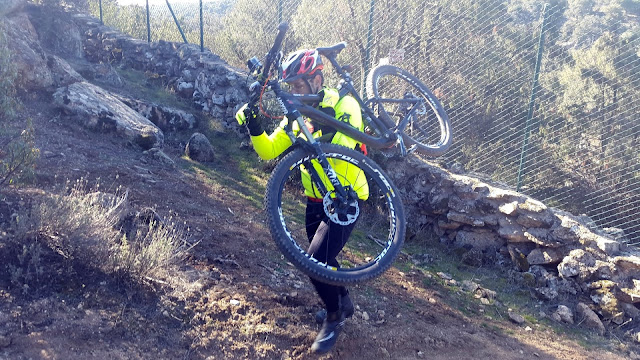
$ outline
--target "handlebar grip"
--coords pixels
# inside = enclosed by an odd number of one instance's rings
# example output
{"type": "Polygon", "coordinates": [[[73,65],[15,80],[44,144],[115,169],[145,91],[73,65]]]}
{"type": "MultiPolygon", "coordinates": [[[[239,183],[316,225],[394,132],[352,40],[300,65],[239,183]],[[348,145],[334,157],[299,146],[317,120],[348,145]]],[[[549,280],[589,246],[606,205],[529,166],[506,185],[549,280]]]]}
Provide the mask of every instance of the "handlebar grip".
{"type": "Polygon", "coordinates": [[[274,44],[267,55],[265,63],[264,71],[263,72],[263,76],[267,77],[269,72],[273,61],[276,55],[280,49],[286,33],[289,27],[288,23],[284,22],[278,26],[278,34],[275,39],[274,44]]]}

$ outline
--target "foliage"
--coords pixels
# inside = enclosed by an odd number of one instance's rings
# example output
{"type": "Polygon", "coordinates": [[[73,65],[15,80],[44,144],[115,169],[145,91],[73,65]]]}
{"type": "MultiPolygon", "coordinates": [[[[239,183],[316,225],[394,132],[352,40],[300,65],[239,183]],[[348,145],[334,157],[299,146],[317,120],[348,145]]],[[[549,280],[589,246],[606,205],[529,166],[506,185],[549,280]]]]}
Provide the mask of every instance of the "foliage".
{"type": "Polygon", "coordinates": [[[26,125],[26,129],[22,130],[18,135],[13,135],[11,130],[3,126],[0,136],[0,186],[14,183],[18,178],[28,176],[33,172],[36,161],[39,155],[39,150],[35,146],[35,136],[33,127],[29,118],[26,125]]]}
{"type": "MultiPolygon", "coordinates": [[[[182,227],[170,220],[153,221],[137,228],[129,238],[120,231],[123,218],[129,214],[128,203],[128,192],[121,188],[116,189],[113,194],[101,192],[99,185],[89,190],[86,180],[82,179],[73,182],[67,182],[64,192],[45,195],[35,203],[29,212],[25,212],[16,217],[13,227],[14,238],[20,243],[33,243],[34,238],[40,242],[33,246],[42,244],[54,250],[64,258],[74,260],[86,266],[91,266],[107,273],[117,273],[141,281],[150,276],[158,276],[167,272],[184,255],[185,237],[182,227]]],[[[19,262],[10,272],[13,280],[27,284],[37,275],[40,268],[38,248],[25,248],[19,258],[19,262]]]]}
{"type": "Polygon", "coordinates": [[[0,119],[8,119],[14,116],[17,105],[17,101],[15,98],[15,93],[16,89],[14,84],[17,77],[17,73],[12,58],[11,53],[7,45],[7,41],[4,29],[4,23],[0,21],[0,119]]]}

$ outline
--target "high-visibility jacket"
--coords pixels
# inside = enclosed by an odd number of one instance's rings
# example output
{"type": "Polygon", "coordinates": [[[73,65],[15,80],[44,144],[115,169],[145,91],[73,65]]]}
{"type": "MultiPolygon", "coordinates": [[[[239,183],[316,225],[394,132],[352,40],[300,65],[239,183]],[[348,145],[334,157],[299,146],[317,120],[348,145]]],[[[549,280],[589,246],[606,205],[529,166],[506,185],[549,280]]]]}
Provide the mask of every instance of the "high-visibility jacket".
{"type": "MultiPolygon", "coordinates": [[[[269,160],[278,156],[293,144],[284,129],[288,122],[286,117],[275,130],[269,135],[264,132],[257,136],[250,136],[255,150],[262,159],[269,160]]],[[[335,119],[347,122],[356,129],[363,131],[364,125],[362,120],[361,109],[357,101],[351,96],[346,96],[339,98],[337,90],[325,88],[325,94],[329,91],[335,94],[336,102],[328,101],[321,103],[322,108],[332,107],[335,112],[335,119]]],[[[328,159],[338,178],[343,185],[350,185],[357,192],[359,199],[366,200],[369,194],[368,184],[364,173],[357,167],[342,160],[334,159],[328,159]]],[[[313,137],[322,141],[330,137],[330,143],[344,146],[353,150],[361,143],[339,132],[335,132],[333,136],[329,134],[323,134],[322,130],[314,129],[313,137]]],[[[305,189],[305,193],[308,197],[318,199],[323,197],[316,187],[312,185],[311,177],[305,168],[301,167],[302,182],[305,189]]],[[[333,187],[327,178],[318,162],[314,160],[312,162],[327,189],[332,191],[333,187]]],[[[297,136],[299,132],[298,123],[293,122],[293,132],[297,136]]]]}

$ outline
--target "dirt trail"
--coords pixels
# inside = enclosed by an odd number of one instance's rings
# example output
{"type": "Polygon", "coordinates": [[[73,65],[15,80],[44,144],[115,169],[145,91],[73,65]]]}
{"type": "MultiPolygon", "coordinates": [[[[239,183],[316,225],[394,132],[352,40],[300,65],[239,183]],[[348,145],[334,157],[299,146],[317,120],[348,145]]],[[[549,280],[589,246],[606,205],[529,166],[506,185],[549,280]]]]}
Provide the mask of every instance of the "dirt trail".
{"type": "MultiPolygon", "coordinates": [[[[159,283],[136,287],[110,275],[72,264],[73,272],[62,271],[64,261],[52,251],[43,255],[49,269],[60,268],[62,276],[51,275],[48,285],[25,295],[6,280],[0,282],[0,359],[288,359],[318,358],[308,351],[318,329],[312,317],[320,304],[305,276],[287,264],[276,250],[262,221],[262,210],[259,203],[237,195],[245,190],[240,183],[233,189],[215,183],[207,174],[180,157],[188,133],[169,137],[164,151],[178,162],[175,169],[147,159],[140,151],[117,139],[87,131],[56,117],[57,112],[43,99],[32,102],[24,115],[32,117],[37,131],[37,144],[41,151],[35,187],[49,191],[67,179],[87,178],[109,186],[122,185],[130,189],[130,199],[135,207],[153,206],[162,216],[172,215],[189,225],[191,241],[200,241],[182,267],[171,291],[159,283]]],[[[379,280],[351,289],[358,309],[346,328],[334,351],[322,358],[331,359],[622,359],[626,357],[601,348],[585,349],[575,342],[542,327],[512,324],[506,319],[490,320],[472,306],[468,316],[447,304],[454,295],[429,279],[429,274],[414,270],[403,272],[393,268],[379,280]]],[[[223,153],[242,150],[217,147],[222,137],[211,139],[220,154],[213,165],[219,181],[234,181],[223,176],[243,164],[225,160],[223,153]]],[[[0,245],[0,263],[13,261],[9,250],[0,245]]],[[[20,189],[9,196],[27,198],[33,190],[20,189]]]]}

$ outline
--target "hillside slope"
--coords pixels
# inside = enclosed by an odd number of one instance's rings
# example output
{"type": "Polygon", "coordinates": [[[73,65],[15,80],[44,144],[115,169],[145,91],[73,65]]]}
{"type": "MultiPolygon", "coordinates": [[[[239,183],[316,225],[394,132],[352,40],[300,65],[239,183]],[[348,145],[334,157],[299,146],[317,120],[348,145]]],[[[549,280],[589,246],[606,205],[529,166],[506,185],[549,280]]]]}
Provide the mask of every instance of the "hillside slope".
{"type": "MultiPolygon", "coordinates": [[[[0,186],[0,359],[296,359],[317,358],[308,351],[318,329],[313,316],[321,306],[308,279],[285,260],[274,246],[264,220],[262,199],[272,163],[262,163],[233,131],[222,132],[220,122],[200,113],[165,90],[161,77],[83,61],[79,31],[73,50],[81,55],[66,61],[76,69],[63,71],[70,79],[50,75],[36,76],[19,89],[22,105],[10,122],[1,118],[3,129],[18,132],[29,122],[33,125],[39,157],[33,173],[10,185],[0,186]],[[83,116],[69,117],[54,104],[53,93],[57,82],[85,79],[124,98],[165,105],[192,112],[199,120],[197,131],[205,134],[214,146],[214,161],[202,164],[184,157],[185,145],[194,130],[167,130],[163,136],[163,153],[147,151],[113,132],[94,132],[82,126],[83,116]],[[155,221],[167,224],[183,237],[182,256],[169,264],[155,264],[156,271],[140,272],[138,259],[126,259],[141,242],[138,234],[155,221]],[[122,204],[102,212],[118,217],[117,226],[96,227],[86,219],[108,196],[103,194],[127,194],[122,204]],[[105,238],[119,246],[117,254],[101,252],[105,238]],[[94,199],[87,205],[78,200],[78,196],[94,199]],[[26,85],[40,86],[39,90],[27,89],[26,85]],[[112,232],[118,237],[101,236],[112,232]]],[[[514,278],[514,269],[462,265],[459,254],[426,235],[421,241],[408,241],[404,253],[384,276],[351,289],[357,309],[334,350],[323,359],[387,358],[392,359],[639,359],[638,343],[623,343],[615,330],[602,337],[548,319],[554,307],[534,299],[514,278]]],[[[12,20],[23,28],[26,40],[17,44],[42,62],[23,61],[22,74],[47,74],[49,64],[62,63],[48,51],[71,58],[72,52],[61,43],[53,51],[38,42],[59,33],[33,30],[26,14],[19,14],[12,20]]],[[[155,249],[146,255],[152,260],[163,249],[155,249]]],[[[41,18],[50,18],[48,11],[39,11],[41,18]]]]}
{"type": "MultiPolygon", "coordinates": [[[[202,166],[181,156],[190,133],[175,133],[167,137],[164,150],[177,164],[173,167],[154,160],[123,140],[91,132],[63,119],[46,94],[22,100],[28,105],[18,117],[32,117],[41,154],[33,183],[3,191],[3,216],[31,203],[41,194],[56,192],[65,181],[85,178],[89,184],[100,183],[102,189],[128,188],[130,205],[138,209],[153,208],[162,218],[171,216],[188,227],[189,242],[197,244],[169,277],[141,283],[89,267],[79,259],[65,259],[53,249],[45,247],[40,259],[46,277],[27,290],[3,277],[0,283],[0,359],[82,359],[91,358],[139,359],[314,358],[308,350],[318,328],[312,317],[320,305],[307,278],[281,258],[264,224],[261,203],[267,167],[257,162],[253,153],[240,147],[240,140],[206,128],[216,152],[216,161],[202,166]]],[[[492,359],[621,359],[636,356],[631,347],[617,343],[618,356],[612,343],[584,333],[569,337],[561,334],[571,328],[552,329],[543,322],[527,320],[522,326],[510,322],[505,310],[496,304],[486,306],[439,278],[433,269],[450,265],[443,256],[425,269],[401,258],[395,267],[381,278],[352,289],[358,309],[333,352],[324,358],[359,359],[367,358],[492,359]],[[594,343],[598,345],[585,348],[578,343],[594,343]]],[[[0,262],[20,266],[19,251],[7,242],[0,246],[0,262]]],[[[472,270],[482,278],[482,269],[472,270]]]]}

